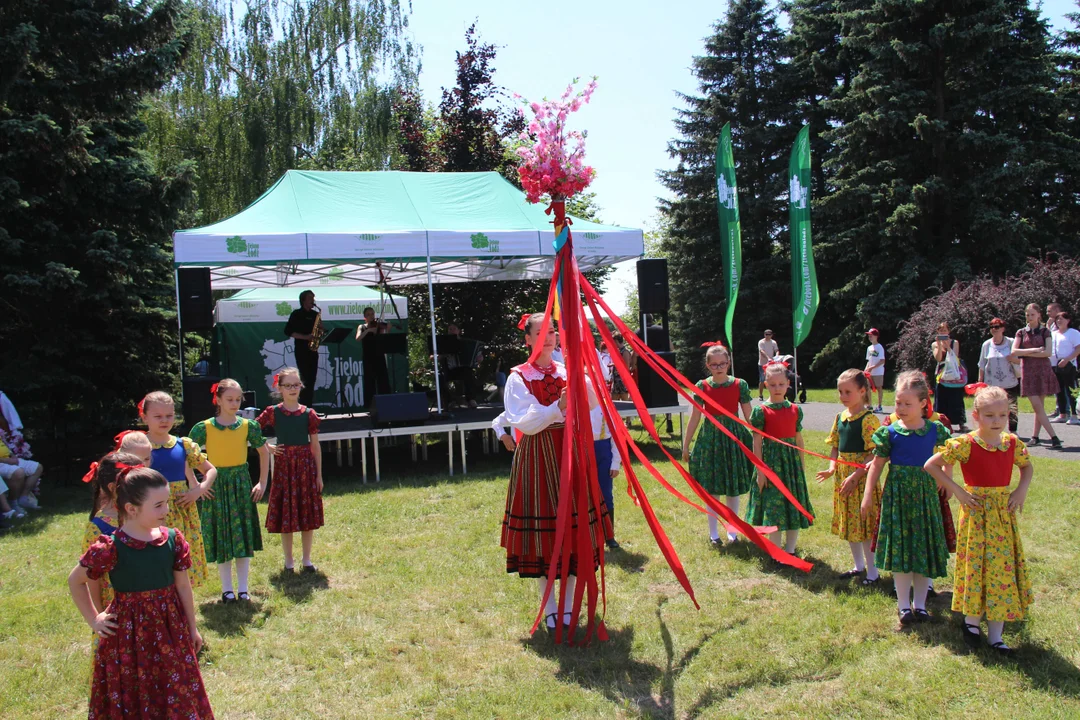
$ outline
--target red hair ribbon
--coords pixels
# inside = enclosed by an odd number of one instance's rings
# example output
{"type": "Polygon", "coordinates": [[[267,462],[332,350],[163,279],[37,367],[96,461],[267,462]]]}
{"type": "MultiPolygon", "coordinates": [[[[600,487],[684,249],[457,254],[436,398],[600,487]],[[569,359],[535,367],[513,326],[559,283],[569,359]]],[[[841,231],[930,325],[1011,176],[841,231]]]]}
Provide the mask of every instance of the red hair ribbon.
{"type": "Polygon", "coordinates": [[[140,416],[144,416],[144,411],[145,397],[137,403],[137,409],[140,416]]]}
{"type": "Polygon", "coordinates": [[[965,385],[965,393],[968,395],[974,395],[980,390],[989,387],[986,383],[980,382],[965,385]]]}
{"type": "Polygon", "coordinates": [[[704,348],[707,347],[712,347],[717,346],[723,348],[727,347],[719,340],[713,341],[709,342],[709,341],[702,343],[700,347],[704,348]]]}
{"type": "Polygon", "coordinates": [[[524,331],[526,328],[528,321],[532,314],[533,313],[524,313],[521,317],[517,325],[517,329],[524,331]]]}
{"type": "Polygon", "coordinates": [[[97,461],[91,463],[89,467],[89,471],[82,477],[82,482],[87,483],[92,482],[96,475],[99,465],[97,461]]]}
{"type": "Polygon", "coordinates": [[[280,373],[276,373],[273,377],[273,387],[277,389],[279,385],[279,381],[280,373]]]}
{"type": "Polygon", "coordinates": [[[217,405],[217,396],[219,385],[219,383],[215,382],[210,389],[212,396],[212,401],[214,405],[217,405]]]}
{"type": "Polygon", "coordinates": [[[141,432],[134,430],[124,430],[117,434],[114,438],[115,447],[114,448],[114,452],[119,450],[122,443],[126,436],[134,432],[141,432]]]}
{"type": "Polygon", "coordinates": [[[790,368],[789,364],[781,361],[773,360],[768,363],[763,367],[767,368],[771,366],[781,366],[787,369],[790,368]]]}
{"type": "Polygon", "coordinates": [[[868,370],[863,372],[864,377],[868,380],[869,388],[872,392],[877,390],[876,384],[874,381],[873,376],[868,370]]]}

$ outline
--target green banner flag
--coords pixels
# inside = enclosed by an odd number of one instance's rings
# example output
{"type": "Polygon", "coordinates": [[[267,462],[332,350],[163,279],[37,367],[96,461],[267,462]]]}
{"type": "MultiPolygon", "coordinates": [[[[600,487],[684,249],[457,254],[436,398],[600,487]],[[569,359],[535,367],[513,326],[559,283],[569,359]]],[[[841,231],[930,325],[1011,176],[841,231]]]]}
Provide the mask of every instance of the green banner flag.
{"type": "Polygon", "coordinates": [[[789,167],[789,208],[791,243],[793,308],[793,346],[798,347],[809,334],[819,302],[819,297],[811,241],[810,200],[811,161],[808,126],[803,126],[798,135],[792,150],[789,167]]]}
{"type": "Polygon", "coordinates": [[[715,162],[719,224],[727,290],[727,303],[725,321],[725,332],[728,344],[733,345],[733,318],[739,290],[741,271],[741,234],[738,201],[738,194],[732,148],[730,123],[726,123],[717,142],[715,162]]]}

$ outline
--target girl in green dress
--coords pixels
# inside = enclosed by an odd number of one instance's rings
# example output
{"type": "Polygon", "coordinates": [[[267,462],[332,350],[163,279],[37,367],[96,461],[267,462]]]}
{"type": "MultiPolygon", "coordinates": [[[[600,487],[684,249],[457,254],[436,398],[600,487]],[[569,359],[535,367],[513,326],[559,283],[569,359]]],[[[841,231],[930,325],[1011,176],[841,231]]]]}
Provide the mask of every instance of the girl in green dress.
{"type": "MultiPolygon", "coordinates": [[[[702,418],[702,412],[695,407],[692,413],[683,438],[682,461],[688,463],[691,475],[710,493],[718,498],[723,495],[725,504],[737,515],[739,511],[740,495],[750,492],[754,477],[754,469],[750,459],[735,442],[709,422],[704,423],[691,452],[690,443],[702,418]]],[[[730,376],[731,358],[729,351],[718,343],[710,343],[705,358],[705,366],[712,376],[695,384],[711,399],[734,415],[741,409],[744,418],[749,420],[751,413],[751,396],[747,381],[730,376]]],[[[743,425],[720,413],[710,413],[747,448],[751,442],[751,434],[743,425]]],[[[710,511],[708,515],[710,542],[717,547],[721,544],[717,516],[710,511]]],[[[727,533],[728,543],[736,542],[737,536],[730,527],[727,533]]]]}
{"type": "MultiPolygon", "coordinates": [[[[804,447],[801,433],[803,414],[802,410],[785,399],[789,384],[786,366],[777,361],[765,367],[765,383],[770,395],[770,400],[753,409],[750,421],[753,426],[773,438],[804,447]]],[[[773,544],[779,545],[781,532],[785,530],[784,547],[788,553],[794,553],[800,528],[809,528],[812,523],[767,480],[763,472],[758,470],[756,483],[751,488],[747,517],[747,521],[754,526],[774,526],[778,529],[768,535],[773,544]]],[[[763,438],[762,434],[754,433],[754,453],[772,469],[799,503],[813,516],[813,509],[808,492],[802,455],[800,451],[763,438]]]]}
{"type": "Polygon", "coordinates": [[[861,507],[862,518],[868,518],[875,509],[875,494],[886,462],[891,466],[881,495],[880,520],[875,559],[879,569],[891,571],[894,577],[901,626],[932,619],[926,608],[930,578],[946,576],[949,555],[938,496],[938,484],[923,466],[949,439],[949,433],[941,423],[924,419],[930,412],[928,384],[922,374],[916,371],[908,371],[898,376],[895,402],[897,421],[876,431],[873,436],[874,456],[868,475],[861,507]]]}

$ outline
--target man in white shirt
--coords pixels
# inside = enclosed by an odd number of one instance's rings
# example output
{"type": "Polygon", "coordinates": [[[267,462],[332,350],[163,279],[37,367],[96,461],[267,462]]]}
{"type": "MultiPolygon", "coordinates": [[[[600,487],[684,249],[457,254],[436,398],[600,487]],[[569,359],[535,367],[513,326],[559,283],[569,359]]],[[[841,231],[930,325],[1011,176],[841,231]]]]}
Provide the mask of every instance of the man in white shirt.
{"type": "Polygon", "coordinates": [[[865,333],[870,344],[866,351],[866,365],[864,371],[870,374],[870,378],[873,385],[877,390],[878,403],[874,411],[878,413],[883,412],[882,404],[883,400],[885,365],[885,352],[883,347],[879,342],[880,334],[878,328],[872,328],[865,333]]]}
{"type": "Polygon", "coordinates": [[[758,341],[758,351],[759,355],[758,359],[759,379],[759,400],[763,400],[763,394],[765,386],[764,379],[764,370],[766,365],[779,354],[779,350],[777,342],[773,338],[773,331],[767,328],[764,332],[764,338],[758,341]]]}

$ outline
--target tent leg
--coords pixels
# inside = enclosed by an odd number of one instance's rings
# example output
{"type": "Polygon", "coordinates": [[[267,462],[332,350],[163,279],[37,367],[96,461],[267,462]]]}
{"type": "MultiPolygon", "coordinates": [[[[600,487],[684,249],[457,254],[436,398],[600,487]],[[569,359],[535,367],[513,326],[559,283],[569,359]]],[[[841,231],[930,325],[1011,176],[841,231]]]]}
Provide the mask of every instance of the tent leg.
{"type": "Polygon", "coordinates": [[[350,437],[347,441],[347,463],[350,468],[354,466],[353,457],[353,445],[352,440],[350,437]]]}
{"type": "Polygon", "coordinates": [[[461,458],[462,464],[462,473],[467,475],[466,447],[465,449],[466,431],[464,430],[459,430],[461,458]]]}
{"type": "Polygon", "coordinates": [[[428,459],[428,445],[426,441],[426,434],[422,434],[420,437],[421,441],[421,447],[422,459],[426,462],[428,459]]]}
{"type": "Polygon", "coordinates": [[[433,285],[431,271],[431,260],[430,253],[427,257],[427,276],[429,295],[429,306],[431,331],[433,346],[433,355],[437,409],[438,414],[442,415],[441,398],[441,392],[439,374],[438,352],[433,294],[433,285]]]}
{"type": "Polygon", "coordinates": [[[453,431],[451,430],[448,434],[448,446],[449,468],[449,476],[453,477],[454,465],[454,454],[453,431]]]}
{"type": "Polygon", "coordinates": [[[361,453],[362,475],[362,483],[367,485],[367,461],[366,438],[362,437],[360,438],[361,444],[361,453]]]}
{"type": "Polygon", "coordinates": [[[339,468],[343,466],[342,455],[342,442],[340,439],[336,441],[336,457],[337,465],[339,468]]]}
{"type": "Polygon", "coordinates": [[[373,436],[373,443],[375,467],[375,481],[379,483],[381,479],[380,468],[380,459],[379,452],[378,437],[373,436]]]}

